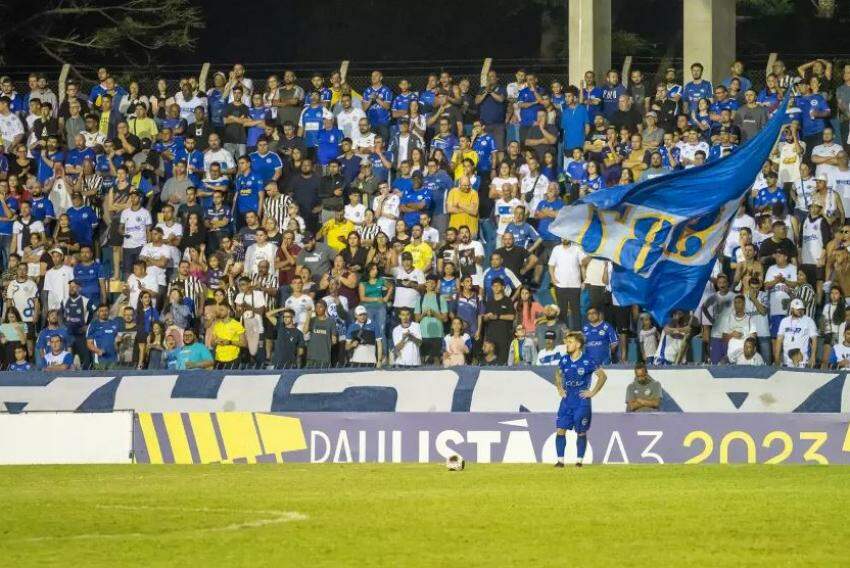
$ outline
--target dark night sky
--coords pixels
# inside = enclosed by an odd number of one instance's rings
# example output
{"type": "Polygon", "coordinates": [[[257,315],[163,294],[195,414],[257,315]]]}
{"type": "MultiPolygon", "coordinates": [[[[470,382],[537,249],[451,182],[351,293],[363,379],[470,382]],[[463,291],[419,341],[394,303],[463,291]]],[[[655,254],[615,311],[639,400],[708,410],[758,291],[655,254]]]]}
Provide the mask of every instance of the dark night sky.
{"type": "MultiPolygon", "coordinates": [[[[393,62],[399,68],[415,71],[406,61],[427,61],[431,68],[453,66],[446,61],[467,62],[470,68],[488,56],[495,58],[497,67],[514,67],[515,60],[539,59],[545,9],[554,14],[558,29],[566,28],[566,5],[546,0],[432,0],[425,2],[389,0],[191,0],[202,6],[207,23],[200,34],[195,52],[160,52],[156,58],[163,67],[211,61],[217,69],[239,60],[262,72],[261,62],[279,70],[282,63],[298,62],[296,69],[328,69],[314,64],[351,59],[355,68],[367,69],[370,62],[393,62]]],[[[779,50],[792,64],[810,54],[850,54],[850,34],[845,33],[850,19],[850,2],[839,3],[839,14],[831,21],[816,20],[810,0],[795,0],[795,14],[774,18],[748,18],[746,10],[741,10],[737,30],[738,54],[762,63],[769,51],[779,50]]],[[[647,42],[643,52],[631,52],[646,61],[663,57],[681,57],[682,41],[681,32],[682,0],[612,0],[613,29],[636,33],[647,42]]],[[[6,54],[10,65],[51,63],[35,50],[19,50],[6,54]]],[[[113,53],[91,54],[82,61],[83,65],[117,64],[113,53]]],[[[620,64],[623,50],[614,45],[614,64],[620,64]]]]}
{"type": "MultiPolygon", "coordinates": [[[[517,2],[513,0],[438,0],[416,3],[399,0],[346,0],[294,1],[254,0],[235,4],[231,1],[207,0],[203,4],[208,20],[207,29],[202,32],[196,53],[183,56],[181,60],[231,62],[238,59],[247,62],[321,62],[348,59],[353,61],[448,60],[479,60],[488,55],[500,60],[540,57],[541,2],[517,2]],[[234,6],[238,6],[240,17],[233,17],[234,6]]],[[[825,23],[813,17],[813,9],[809,0],[796,0],[796,14],[787,17],[750,19],[744,10],[738,24],[738,54],[763,54],[777,49],[785,53],[850,53],[850,34],[845,33],[850,6],[846,3],[833,21],[825,23]]],[[[648,42],[647,57],[681,56],[681,31],[682,3],[675,0],[613,0],[613,28],[640,34],[648,42]]]]}

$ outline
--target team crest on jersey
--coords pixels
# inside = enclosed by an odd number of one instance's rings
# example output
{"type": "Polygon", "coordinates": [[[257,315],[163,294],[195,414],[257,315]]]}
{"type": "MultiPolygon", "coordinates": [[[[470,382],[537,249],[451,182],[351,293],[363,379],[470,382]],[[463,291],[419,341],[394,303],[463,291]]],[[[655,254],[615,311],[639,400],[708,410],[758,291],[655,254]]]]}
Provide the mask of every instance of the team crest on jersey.
{"type": "Polygon", "coordinates": [[[577,370],[577,372],[580,376],[585,374],[585,368],[583,367],[578,367],[577,370]]]}

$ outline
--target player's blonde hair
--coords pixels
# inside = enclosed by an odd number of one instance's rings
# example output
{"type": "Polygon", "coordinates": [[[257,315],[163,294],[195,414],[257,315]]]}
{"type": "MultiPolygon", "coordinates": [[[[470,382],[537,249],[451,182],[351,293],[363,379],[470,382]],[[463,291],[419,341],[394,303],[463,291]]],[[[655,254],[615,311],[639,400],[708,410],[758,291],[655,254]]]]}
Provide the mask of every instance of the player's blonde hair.
{"type": "Polygon", "coordinates": [[[572,339],[580,343],[581,346],[584,347],[586,341],[585,337],[582,332],[575,331],[571,331],[566,333],[564,337],[565,342],[568,339],[572,339]]]}

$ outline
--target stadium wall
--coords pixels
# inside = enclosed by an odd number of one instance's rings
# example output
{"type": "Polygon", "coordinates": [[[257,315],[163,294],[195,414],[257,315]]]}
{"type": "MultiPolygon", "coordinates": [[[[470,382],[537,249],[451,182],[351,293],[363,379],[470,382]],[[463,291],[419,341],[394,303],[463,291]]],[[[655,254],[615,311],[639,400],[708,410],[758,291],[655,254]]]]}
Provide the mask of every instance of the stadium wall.
{"type": "MultiPolygon", "coordinates": [[[[552,382],[554,368],[459,367],[450,369],[380,370],[203,371],[159,372],[135,371],[61,373],[3,373],[0,377],[0,412],[43,411],[104,412],[127,409],[139,412],[357,412],[554,413],[560,400],[552,382]]],[[[668,413],[850,413],[850,384],[847,373],[787,370],[770,367],[730,367],[673,367],[650,370],[653,377],[661,382],[664,391],[661,411],[668,413]]],[[[626,368],[610,368],[608,384],[594,400],[594,412],[624,412],[625,388],[633,379],[633,370],[626,368]]]]}
{"type": "MultiPolygon", "coordinates": [[[[547,413],[298,413],[281,414],[238,412],[138,413],[133,444],[137,463],[177,463],[184,464],[282,462],[328,463],[419,463],[440,462],[456,454],[473,463],[554,463],[554,415],[547,413]]],[[[688,413],[594,413],[585,463],[621,464],[700,463],[765,463],[850,464],[850,431],[845,414],[688,413]]],[[[575,461],[574,433],[568,433],[566,462],[575,461]]]]}
{"type": "Polygon", "coordinates": [[[57,464],[110,464],[131,463],[133,458],[134,413],[128,411],[116,412],[103,413],[33,412],[13,414],[0,414],[0,465],[57,464]]]}

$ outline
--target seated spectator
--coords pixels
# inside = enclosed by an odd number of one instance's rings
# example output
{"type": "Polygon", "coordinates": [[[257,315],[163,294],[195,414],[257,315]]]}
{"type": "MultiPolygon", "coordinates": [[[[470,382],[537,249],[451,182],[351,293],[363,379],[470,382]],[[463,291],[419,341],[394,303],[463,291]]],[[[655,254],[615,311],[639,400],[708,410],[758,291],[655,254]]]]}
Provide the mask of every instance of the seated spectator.
{"type": "Polygon", "coordinates": [[[635,377],[633,381],[626,389],[626,408],[627,412],[651,412],[659,410],[662,398],[662,388],[659,382],[652,378],[649,374],[645,364],[641,363],[636,363],[634,371],[635,377]]]}

